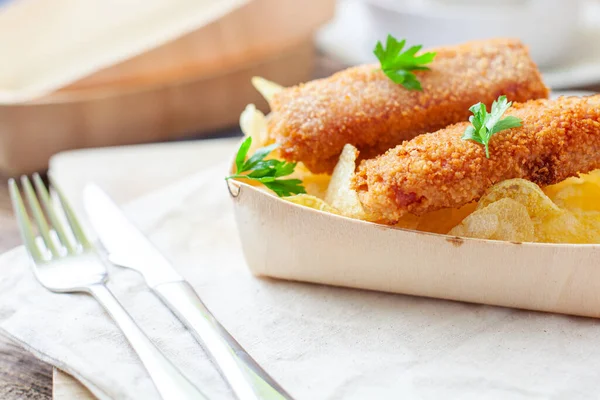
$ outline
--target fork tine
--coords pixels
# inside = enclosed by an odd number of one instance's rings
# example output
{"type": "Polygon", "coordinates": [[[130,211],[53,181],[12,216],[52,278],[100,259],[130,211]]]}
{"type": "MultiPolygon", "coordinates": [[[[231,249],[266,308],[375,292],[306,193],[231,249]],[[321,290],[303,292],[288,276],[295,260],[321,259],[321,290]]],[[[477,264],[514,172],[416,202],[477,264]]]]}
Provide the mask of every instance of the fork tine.
{"type": "Polygon", "coordinates": [[[88,248],[88,249],[93,247],[89,241],[77,218],[70,205],[63,194],[60,188],[56,183],[52,176],[53,175],[49,175],[49,179],[52,185],[53,189],[58,196],[60,203],[69,223],[74,236],[84,248],[88,248]]]}
{"type": "Polygon", "coordinates": [[[34,219],[38,227],[39,233],[47,247],[55,257],[59,257],[60,253],[55,243],[51,237],[49,227],[45,217],[42,211],[38,200],[28,177],[24,175],[21,180],[25,195],[34,219]]]}
{"type": "Polygon", "coordinates": [[[31,223],[27,211],[15,180],[11,178],[8,182],[10,195],[13,208],[24,244],[32,258],[37,262],[43,261],[44,257],[36,242],[31,223]]]}
{"type": "Polygon", "coordinates": [[[39,199],[46,214],[50,220],[51,225],[56,232],[60,240],[69,253],[76,253],[76,248],[71,239],[67,236],[64,223],[58,218],[46,187],[39,174],[34,172],[33,177],[34,185],[39,199]]]}

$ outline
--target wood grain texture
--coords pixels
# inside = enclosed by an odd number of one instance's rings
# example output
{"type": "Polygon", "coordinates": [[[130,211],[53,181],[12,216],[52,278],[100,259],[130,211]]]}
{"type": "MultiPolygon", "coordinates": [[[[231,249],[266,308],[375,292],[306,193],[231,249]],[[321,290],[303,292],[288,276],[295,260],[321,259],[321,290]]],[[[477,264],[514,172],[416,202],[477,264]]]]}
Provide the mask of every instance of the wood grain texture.
{"type": "MultiPolygon", "coordinates": [[[[0,399],[8,400],[27,399],[35,400],[50,399],[52,395],[52,367],[38,360],[28,352],[0,335],[0,399]]],[[[0,177],[0,253],[7,251],[20,243],[19,235],[13,216],[5,178],[0,177]]]]}
{"type": "Polygon", "coordinates": [[[51,399],[51,378],[52,370],[50,366],[39,361],[26,351],[5,339],[1,337],[0,342],[0,398],[8,400],[17,399],[51,399]]]}
{"type": "Polygon", "coordinates": [[[314,47],[308,33],[291,47],[283,49],[267,58],[231,68],[213,76],[205,76],[190,80],[174,80],[170,84],[140,88],[135,90],[114,88],[83,91],[57,92],[50,97],[23,104],[0,106],[0,170],[9,175],[28,173],[47,168],[49,158],[58,152],[73,149],[112,146],[163,141],[208,134],[224,127],[235,126],[239,119],[239,114],[249,102],[264,110],[267,104],[249,82],[254,75],[262,76],[287,86],[310,79],[314,61],[314,47]]]}
{"type": "Polygon", "coordinates": [[[175,40],[88,76],[62,89],[67,91],[103,87],[138,87],[142,85],[169,85],[173,80],[188,81],[196,79],[200,76],[212,76],[219,75],[232,66],[251,64],[296,45],[299,39],[309,36],[315,28],[327,21],[333,16],[335,3],[331,0],[311,0],[300,2],[293,0],[255,0],[213,22],[175,40]]]}

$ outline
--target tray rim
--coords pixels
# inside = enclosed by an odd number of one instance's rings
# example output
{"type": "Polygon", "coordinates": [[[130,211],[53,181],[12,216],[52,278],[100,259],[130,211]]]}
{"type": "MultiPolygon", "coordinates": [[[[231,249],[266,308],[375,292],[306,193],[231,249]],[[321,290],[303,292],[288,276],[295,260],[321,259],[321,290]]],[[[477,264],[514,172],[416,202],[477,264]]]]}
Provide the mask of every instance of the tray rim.
{"type": "Polygon", "coordinates": [[[227,182],[230,196],[234,199],[242,195],[244,190],[249,190],[264,196],[266,201],[277,203],[293,208],[301,209],[305,212],[312,213],[325,216],[333,221],[338,220],[343,220],[358,226],[367,227],[391,232],[398,231],[402,231],[408,234],[431,236],[447,242],[451,242],[457,246],[468,243],[477,244],[477,243],[499,245],[536,248],[557,248],[584,249],[600,250],[600,244],[553,243],[539,242],[520,242],[466,237],[444,234],[435,233],[391,226],[357,219],[330,213],[293,203],[241,181],[231,180],[227,182]],[[231,189],[231,184],[238,190],[235,194],[231,189]]]}

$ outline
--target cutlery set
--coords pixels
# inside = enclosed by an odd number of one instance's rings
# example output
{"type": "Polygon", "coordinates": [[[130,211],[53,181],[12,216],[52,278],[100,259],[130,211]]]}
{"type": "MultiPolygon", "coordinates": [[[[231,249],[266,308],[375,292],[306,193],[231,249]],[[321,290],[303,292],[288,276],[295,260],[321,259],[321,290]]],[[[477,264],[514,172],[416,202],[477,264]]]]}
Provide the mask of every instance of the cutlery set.
{"type": "Polygon", "coordinates": [[[83,292],[91,295],[104,307],[126,338],[146,369],[162,399],[204,399],[208,398],[193,383],[193,377],[185,377],[172,362],[164,356],[139,327],[106,285],[109,278],[105,258],[117,265],[138,271],[152,290],[179,319],[202,346],[238,399],[293,399],[290,395],[264,370],[253,359],[213,316],[191,286],[180,276],[172,265],[132,223],[128,221],[116,204],[97,186],[90,184],[84,190],[84,205],[90,221],[99,238],[98,245],[89,240],[76,215],[58,186],[50,179],[49,191],[40,176],[35,174],[32,181],[26,176],[21,177],[21,190],[15,180],[8,181],[11,199],[23,241],[38,281],[48,290],[59,293],[83,292]],[[108,257],[103,257],[104,248],[108,257]]]}

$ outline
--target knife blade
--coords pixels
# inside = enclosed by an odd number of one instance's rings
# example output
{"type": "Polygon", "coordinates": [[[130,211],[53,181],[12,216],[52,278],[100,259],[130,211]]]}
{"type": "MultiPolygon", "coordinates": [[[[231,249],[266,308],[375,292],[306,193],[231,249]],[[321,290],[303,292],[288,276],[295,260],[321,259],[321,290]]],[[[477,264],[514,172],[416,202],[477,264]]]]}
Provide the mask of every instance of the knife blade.
{"type": "Polygon", "coordinates": [[[102,189],[95,185],[89,184],[84,189],[84,205],[90,221],[102,244],[109,254],[109,259],[119,265],[136,270],[142,274],[148,285],[152,288],[163,283],[174,282],[183,280],[170,263],[155,247],[124,215],[118,207],[102,189]]]}
{"type": "Polygon", "coordinates": [[[84,189],[84,206],[91,224],[109,255],[109,259],[118,265],[136,270],[141,273],[147,284],[181,321],[203,346],[206,352],[210,355],[237,398],[244,400],[249,399],[293,399],[267,372],[262,369],[242,347],[225,329],[210,312],[189,283],[185,281],[168,260],[124,215],[120,209],[104,191],[94,184],[88,184],[84,189]]]}

